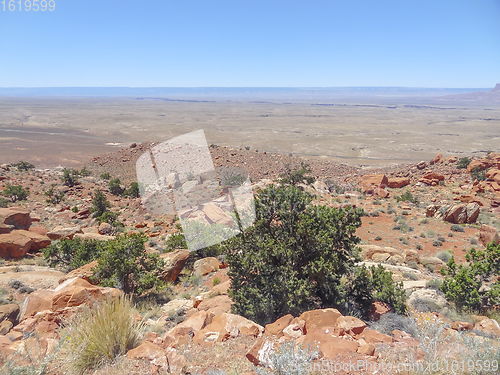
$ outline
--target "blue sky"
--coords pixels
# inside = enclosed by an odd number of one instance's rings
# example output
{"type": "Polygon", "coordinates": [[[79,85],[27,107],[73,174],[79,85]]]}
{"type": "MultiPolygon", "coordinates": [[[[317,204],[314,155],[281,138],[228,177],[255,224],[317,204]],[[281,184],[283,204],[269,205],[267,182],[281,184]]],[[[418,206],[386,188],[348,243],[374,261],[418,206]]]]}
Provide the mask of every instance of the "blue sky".
{"type": "Polygon", "coordinates": [[[184,87],[321,87],[378,86],[486,88],[500,82],[500,0],[401,0],[289,1],[149,0],[55,0],[56,11],[17,11],[8,11],[8,0],[5,12],[0,0],[0,87],[69,87],[73,86],[184,87]]]}

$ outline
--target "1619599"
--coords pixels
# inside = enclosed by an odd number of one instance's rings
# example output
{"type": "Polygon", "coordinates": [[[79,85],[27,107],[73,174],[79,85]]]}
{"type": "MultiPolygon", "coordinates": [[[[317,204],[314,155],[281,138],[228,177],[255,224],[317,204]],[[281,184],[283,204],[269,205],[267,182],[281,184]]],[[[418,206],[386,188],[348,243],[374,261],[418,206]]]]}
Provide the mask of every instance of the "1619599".
{"type": "Polygon", "coordinates": [[[10,12],[19,11],[54,11],[56,6],[55,0],[0,0],[0,9],[3,11],[12,11],[10,12]]]}

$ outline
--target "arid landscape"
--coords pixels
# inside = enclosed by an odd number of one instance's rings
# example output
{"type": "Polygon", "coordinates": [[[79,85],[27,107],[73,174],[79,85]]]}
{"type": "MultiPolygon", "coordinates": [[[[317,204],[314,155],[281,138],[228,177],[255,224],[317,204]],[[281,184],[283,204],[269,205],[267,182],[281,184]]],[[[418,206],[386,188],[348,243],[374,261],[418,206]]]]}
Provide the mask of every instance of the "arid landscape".
{"type": "MultiPolygon", "coordinates": [[[[57,98],[0,98],[0,190],[3,194],[0,211],[0,351],[4,373],[77,374],[278,374],[276,362],[285,363],[285,373],[388,374],[427,374],[417,366],[438,365],[438,374],[449,374],[448,362],[488,361],[490,372],[468,367],[469,374],[496,373],[500,356],[500,325],[495,303],[479,309],[464,309],[460,298],[454,300],[441,289],[447,278],[439,272],[452,266],[447,263],[452,256],[458,264],[466,264],[471,247],[484,251],[500,241],[500,155],[498,151],[500,108],[496,102],[467,103],[446,98],[446,103],[420,98],[418,105],[404,104],[405,100],[391,98],[391,104],[348,103],[274,102],[175,102],[162,100],[57,98]],[[305,164],[311,169],[294,184],[312,199],[312,204],[341,210],[355,207],[363,210],[355,235],[359,238],[360,259],[356,266],[380,265],[391,274],[389,296],[379,291],[366,313],[352,306],[320,307],[297,314],[287,314],[262,325],[230,309],[238,297],[231,289],[231,261],[223,253],[188,252],[179,240],[178,220],[172,215],[153,215],[145,210],[134,188],[136,160],[159,142],[197,129],[204,129],[215,168],[244,168],[252,180],[254,195],[305,164]],[[128,293],[124,282],[108,282],[96,268],[106,259],[106,244],[118,244],[142,237],[138,246],[142,267],[146,267],[149,254],[164,261],[161,269],[145,273],[167,285],[164,291],[137,289],[141,281],[135,278],[128,293]],[[131,327],[125,337],[135,337],[116,355],[89,362],[88,345],[101,341],[96,311],[117,321],[116,327],[131,327]],[[92,243],[105,248],[100,258],[89,250],[92,243]],[[315,355],[298,349],[298,344],[312,345],[315,355]],[[339,366],[354,362],[364,364],[362,370],[339,366]],[[292,372],[292,366],[311,366],[303,372],[292,372]],[[117,297],[125,292],[133,297],[132,303],[117,297]],[[97,198],[101,193],[102,211],[97,217],[97,198]],[[404,294],[404,304],[392,298],[404,294]]],[[[484,304],[497,279],[496,273],[480,289],[484,304]]],[[[223,221],[222,213],[201,211],[208,223],[223,221]]],[[[146,268],[136,268],[136,277],[146,268]]]]}
{"type": "Polygon", "coordinates": [[[5,163],[26,160],[41,167],[50,166],[80,167],[93,157],[121,148],[133,142],[162,142],[173,137],[200,129],[204,130],[209,143],[236,148],[248,147],[262,151],[328,160],[353,166],[388,166],[430,159],[438,152],[448,155],[480,155],[489,150],[495,150],[500,139],[500,105],[496,97],[498,89],[490,91],[491,101],[481,95],[479,100],[462,100],[462,95],[433,97],[426,95],[417,96],[360,94],[343,97],[335,92],[329,95],[324,93],[303,95],[298,98],[290,93],[279,93],[266,100],[261,96],[250,97],[246,94],[231,100],[226,97],[199,96],[177,99],[131,97],[127,98],[66,97],[56,98],[32,97],[0,97],[0,156],[5,163]]]}

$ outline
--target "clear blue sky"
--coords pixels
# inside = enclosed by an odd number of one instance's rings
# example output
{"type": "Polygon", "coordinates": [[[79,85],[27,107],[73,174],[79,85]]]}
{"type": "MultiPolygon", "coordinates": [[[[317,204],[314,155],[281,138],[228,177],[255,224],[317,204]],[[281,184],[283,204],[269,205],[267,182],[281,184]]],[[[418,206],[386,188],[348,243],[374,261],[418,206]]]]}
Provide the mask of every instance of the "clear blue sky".
{"type": "Polygon", "coordinates": [[[500,0],[346,0],[342,1],[210,0],[55,0],[56,8],[54,12],[9,11],[0,2],[0,87],[122,86],[141,87],[330,87],[357,86],[456,87],[493,87],[500,79],[500,0]]]}

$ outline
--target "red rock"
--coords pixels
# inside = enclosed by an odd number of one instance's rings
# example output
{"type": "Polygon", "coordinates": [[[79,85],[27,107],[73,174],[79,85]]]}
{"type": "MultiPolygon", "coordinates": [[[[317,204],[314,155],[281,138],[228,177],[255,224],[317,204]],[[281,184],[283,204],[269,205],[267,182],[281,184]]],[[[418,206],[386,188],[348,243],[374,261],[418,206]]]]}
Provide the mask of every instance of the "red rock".
{"type": "Polygon", "coordinates": [[[365,329],[362,333],[356,336],[357,339],[363,339],[368,343],[376,344],[377,343],[391,343],[394,341],[393,337],[383,334],[375,330],[369,329],[365,329]]]}
{"type": "Polygon", "coordinates": [[[186,320],[176,326],[166,333],[163,338],[164,345],[162,346],[165,348],[173,346],[174,347],[178,347],[180,343],[179,344],[179,339],[186,337],[188,340],[205,327],[206,325],[212,323],[213,315],[204,311],[198,311],[186,320]]]}
{"type": "Polygon", "coordinates": [[[485,206],[486,204],[485,200],[481,198],[476,195],[470,194],[464,194],[459,197],[453,199],[455,200],[459,200],[463,203],[476,203],[480,206],[485,206]]]}
{"type": "Polygon", "coordinates": [[[47,236],[36,233],[31,231],[21,230],[15,230],[10,233],[14,234],[18,234],[22,235],[31,239],[32,243],[29,252],[33,253],[36,252],[40,251],[41,249],[45,248],[51,244],[51,241],[47,236]]]}
{"type": "Polygon", "coordinates": [[[480,331],[481,331],[489,335],[493,335],[499,337],[500,337],[500,325],[496,320],[487,318],[489,319],[484,319],[481,321],[475,324],[474,329],[480,331]]]}
{"type": "Polygon", "coordinates": [[[375,194],[377,190],[384,189],[388,186],[388,178],[383,174],[372,174],[370,175],[364,175],[360,177],[359,184],[361,188],[363,193],[368,194],[375,194]]]}
{"type": "Polygon", "coordinates": [[[59,280],[59,284],[60,284],[67,280],[77,277],[81,278],[90,283],[91,283],[91,276],[93,276],[94,272],[92,271],[98,264],[98,262],[99,261],[95,260],[81,267],[69,272],[69,273],[65,275],[59,280]]]}
{"type": "Polygon", "coordinates": [[[91,306],[95,302],[104,298],[110,293],[113,295],[118,295],[122,293],[118,289],[97,287],[80,278],[76,277],[75,278],[67,280],[56,287],[51,299],[51,310],[56,311],[67,307],[78,306],[84,304],[91,306]]]}
{"type": "Polygon", "coordinates": [[[143,360],[142,359],[150,361],[154,365],[165,369],[169,369],[169,363],[166,351],[159,346],[148,341],[144,341],[139,346],[134,349],[127,351],[127,359],[143,360]]]}
{"type": "Polygon", "coordinates": [[[431,171],[429,171],[425,173],[422,178],[429,180],[445,181],[445,177],[441,174],[437,172],[431,171]]]}
{"type": "MultiPolygon", "coordinates": [[[[382,315],[393,311],[393,308],[388,304],[384,302],[378,301],[374,301],[371,306],[369,314],[369,318],[374,321],[378,321],[382,315]]],[[[406,262],[413,260],[418,260],[418,254],[416,251],[412,252],[407,251],[404,258],[406,262]]]]}
{"type": "Polygon", "coordinates": [[[15,304],[7,304],[3,305],[0,305],[0,322],[7,321],[9,321],[13,323],[13,324],[17,324],[20,311],[20,309],[19,305],[15,304]]]}
{"type": "Polygon", "coordinates": [[[393,188],[400,188],[406,186],[410,184],[410,179],[406,177],[393,177],[388,179],[388,187],[393,188]]]}
{"type": "Polygon", "coordinates": [[[496,228],[483,224],[481,227],[479,234],[479,240],[482,245],[486,247],[489,243],[494,242],[495,244],[496,245],[500,243],[500,237],[496,228]]]}
{"type": "Polygon", "coordinates": [[[174,282],[184,267],[185,264],[191,253],[187,250],[180,249],[169,253],[164,253],[160,254],[160,258],[166,262],[166,266],[164,272],[164,280],[168,282],[174,282]]]}
{"type": "Polygon", "coordinates": [[[265,335],[268,336],[274,336],[279,337],[283,336],[283,331],[290,323],[294,318],[291,314],[288,314],[278,319],[273,323],[267,324],[265,327],[265,335]]]}
{"type": "Polygon", "coordinates": [[[223,313],[213,317],[212,322],[204,328],[194,335],[193,341],[194,343],[215,342],[215,341],[219,342],[224,341],[232,337],[236,337],[240,334],[250,336],[258,336],[264,331],[263,327],[241,316],[227,313],[223,313]]]}
{"type": "Polygon", "coordinates": [[[304,335],[305,325],[305,321],[299,318],[294,318],[290,323],[283,331],[284,336],[288,338],[292,338],[295,339],[303,335],[304,335]]]}
{"type": "Polygon", "coordinates": [[[106,222],[104,222],[100,224],[98,229],[98,233],[102,235],[113,235],[114,233],[114,229],[112,225],[106,222]]]}
{"type": "Polygon", "coordinates": [[[205,275],[209,273],[218,271],[219,269],[220,263],[217,258],[213,257],[208,257],[206,258],[200,259],[195,262],[193,267],[195,276],[196,275],[205,275]]]}
{"type": "Polygon", "coordinates": [[[321,309],[308,311],[301,314],[300,319],[305,320],[305,333],[307,333],[317,329],[328,327],[334,327],[336,323],[338,318],[342,316],[342,315],[337,309],[329,308],[326,309],[321,309]]]}
{"type": "Polygon", "coordinates": [[[5,259],[14,258],[18,259],[23,257],[30,249],[33,242],[30,238],[25,236],[18,233],[10,233],[6,234],[0,234],[0,257],[5,259]]]}
{"type": "Polygon", "coordinates": [[[5,320],[0,323],[0,335],[6,335],[9,333],[13,326],[13,323],[7,320],[5,320]]]}
{"type": "Polygon", "coordinates": [[[18,208],[0,208],[0,224],[13,225],[15,229],[19,229],[28,230],[32,222],[29,212],[17,209],[18,208]]]}
{"type": "Polygon", "coordinates": [[[51,240],[68,239],[73,239],[74,235],[78,233],[84,234],[80,227],[66,227],[58,226],[51,231],[46,234],[51,240]]]}
{"type": "Polygon", "coordinates": [[[258,338],[248,352],[247,351],[246,358],[255,366],[261,366],[265,364],[261,362],[266,358],[277,349],[277,345],[271,341],[264,338],[258,338]]]}
{"type": "Polygon", "coordinates": [[[430,162],[431,165],[441,163],[445,160],[444,159],[442,153],[437,153],[436,155],[430,162]]]}
{"type": "Polygon", "coordinates": [[[352,353],[356,353],[358,349],[359,345],[357,341],[353,341],[346,339],[335,337],[329,334],[323,334],[317,331],[310,334],[309,333],[304,336],[297,339],[297,343],[306,346],[310,343],[313,347],[317,345],[321,354],[324,359],[333,359],[339,354],[352,353]]]}
{"type": "Polygon", "coordinates": [[[472,330],[474,326],[471,323],[467,322],[456,321],[451,324],[451,329],[458,331],[471,330],[472,330]]]}
{"type": "Polygon", "coordinates": [[[29,231],[40,235],[46,235],[47,231],[48,232],[46,228],[38,226],[31,226],[29,229],[29,231]]]}
{"type": "Polygon", "coordinates": [[[449,208],[444,215],[443,218],[445,221],[456,224],[463,224],[465,223],[470,224],[476,221],[480,211],[480,206],[476,203],[466,204],[454,205],[449,208]]]}
{"type": "Polygon", "coordinates": [[[221,295],[205,299],[198,305],[198,309],[206,311],[212,313],[213,315],[217,315],[231,311],[231,307],[233,302],[228,295],[221,295]]]}
{"type": "Polygon", "coordinates": [[[338,331],[340,336],[345,335],[357,335],[361,334],[366,327],[366,324],[361,320],[357,318],[350,316],[341,316],[336,320],[335,326],[338,331]]]}
{"type": "Polygon", "coordinates": [[[374,356],[375,352],[375,346],[372,344],[367,343],[367,344],[360,346],[357,351],[360,354],[362,354],[370,356],[374,356]]]}

